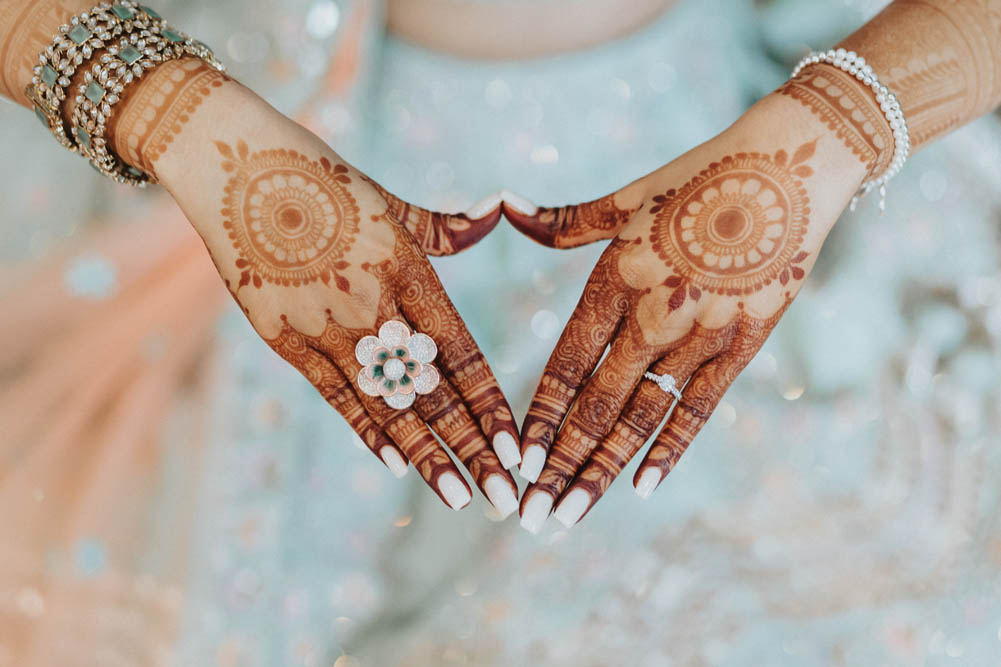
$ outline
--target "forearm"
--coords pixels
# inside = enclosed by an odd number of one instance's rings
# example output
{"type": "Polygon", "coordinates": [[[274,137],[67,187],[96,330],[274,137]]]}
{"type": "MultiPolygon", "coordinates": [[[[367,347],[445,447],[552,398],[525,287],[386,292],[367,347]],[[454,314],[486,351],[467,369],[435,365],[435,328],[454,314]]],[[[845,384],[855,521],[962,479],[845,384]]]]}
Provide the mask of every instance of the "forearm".
{"type": "Polygon", "coordinates": [[[24,106],[30,106],[24,90],[31,81],[34,67],[38,64],[39,54],[48,47],[60,26],[68,22],[71,17],[87,10],[94,5],[94,0],[4,0],[0,5],[0,94],[24,106]]]}
{"type": "MultiPolygon", "coordinates": [[[[898,0],[837,46],[864,56],[881,83],[896,94],[907,122],[912,152],[1001,104],[1001,0],[962,0],[935,3],[922,0],[898,0]]],[[[794,142],[806,139],[812,132],[825,138],[817,144],[817,154],[821,158],[826,179],[810,188],[837,192],[846,204],[860,184],[885,172],[893,158],[894,136],[871,88],[854,76],[826,63],[808,66],[753,107],[723,135],[736,135],[758,144],[757,138],[776,132],[794,142]]]]}
{"type": "Polygon", "coordinates": [[[912,145],[915,150],[997,107],[1001,101],[1001,0],[896,0],[864,26],[842,41],[839,46],[856,52],[866,58],[883,83],[898,97],[907,121],[912,145]]]}

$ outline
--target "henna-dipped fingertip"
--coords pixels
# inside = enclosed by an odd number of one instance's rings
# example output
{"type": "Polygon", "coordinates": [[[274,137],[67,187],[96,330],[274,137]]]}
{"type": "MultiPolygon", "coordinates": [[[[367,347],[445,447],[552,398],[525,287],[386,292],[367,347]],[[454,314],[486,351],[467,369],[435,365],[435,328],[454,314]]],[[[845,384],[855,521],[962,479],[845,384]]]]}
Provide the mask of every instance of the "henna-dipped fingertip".
{"type": "Polygon", "coordinates": [[[591,497],[589,493],[583,489],[578,488],[572,490],[560,503],[555,510],[554,515],[566,528],[571,528],[578,523],[591,504],[591,497]]]}
{"type": "Polygon", "coordinates": [[[500,431],[493,438],[493,448],[502,465],[506,470],[518,464],[522,461],[516,440],[511,434],[505,431],[500,431]]]}
{"type": "Polygon", "coordinates": [[[437,484],[439,491],[449,506],[458,511],[468,505],[471,500],[471,495],[465,484],[454,474],[450,472],[440,474],[437,484]]]}
{"type": "Polygon", "coordinates": [[[540,446],[534,445],[525,450],[525,451],[519,471],[519,475],[524,479],[532,483],[536,482],[544,466],[546,458],[546,449],[540,446]]]}
{"type": "Polygon", "coordinates": [[[639,478],[635,485],[635,491],[639,497],[645,499],[649,498],[659,485],[662,479],[662,471],[658,468],[654,467],[646,469],[639,478]]]}
{"type": "Polygon", "coordinates": [[[501,204],[502,200],[500,192],[489,195],[479,202],[475,204],[465,211],[465,215],[472,220],[478,220],[485,217],[496,210],[501,204]]]}
{"type": "Polygon", "coordinates": [[[387,467],[396,478],[402,478],[407,474],[408,468],[408,464],[394,447],[386,446],[380,450],[379,455],[387,467]]]}
{"type": "Polygon", "coordinates": [[[521,527],[533,534],[538,534],[545,522],[548,518],[554,504],[554,500],[553,496],[545,492],[537,491],[529,497],[525,505],[520,522],[521,527]]]}
{"type": "Polygon", "coordinates": [[[538,212],[538,207],[528,199],[523,196],[505,189],[500,192],[500,197],[506,204],[517,212],[527,216],[535,216],[538,212]]]}
{"type": "Polygon", "coordinates": [[[518,499],[508,480],[503,475],[490,475],[483,486],[487,497],[491,503],[501,516],[502,519],[507,517],[518,509],[518,499]]]}

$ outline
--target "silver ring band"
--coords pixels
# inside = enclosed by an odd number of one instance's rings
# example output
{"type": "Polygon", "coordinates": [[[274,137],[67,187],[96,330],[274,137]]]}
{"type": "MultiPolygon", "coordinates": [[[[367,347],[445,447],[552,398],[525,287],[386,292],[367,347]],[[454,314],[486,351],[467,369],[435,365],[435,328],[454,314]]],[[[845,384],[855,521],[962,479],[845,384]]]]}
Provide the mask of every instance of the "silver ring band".
{"type": "Polygon", "coordinates": [[[644,378],[655,382],[661,390],[672,395],[680,401],[682,397],[681,391],[678,389],[675,378],[669,374],[659,375],[649,371],[644,374],[644,378]]]}

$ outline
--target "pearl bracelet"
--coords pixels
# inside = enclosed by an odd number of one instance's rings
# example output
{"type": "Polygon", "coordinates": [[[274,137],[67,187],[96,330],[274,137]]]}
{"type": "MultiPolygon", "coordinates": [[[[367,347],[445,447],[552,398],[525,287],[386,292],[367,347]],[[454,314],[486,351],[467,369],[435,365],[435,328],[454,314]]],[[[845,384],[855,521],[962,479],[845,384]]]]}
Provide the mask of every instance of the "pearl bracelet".
{"type": "Polygon", "coordinates": [[[794,68],[791,77],[795,77],[805,67],[822,62],[832,65],[851,75],[873,90],[877,102],[892,130],[894,139],[894,151],[892,159],[886,170],[878,177],[870,179],[862,184],[851,200],[850,210],[855,211],[858,199],[878,187],[880,195],[879,207],[881,212],[885,209],[886,184],[901,170],[909,155],[910,149],[910,140],[906,122],[900,105],[895,95],[884,86],[862,56],[842,48],[820,52],[814,52],[803,58],[794,68]]]}

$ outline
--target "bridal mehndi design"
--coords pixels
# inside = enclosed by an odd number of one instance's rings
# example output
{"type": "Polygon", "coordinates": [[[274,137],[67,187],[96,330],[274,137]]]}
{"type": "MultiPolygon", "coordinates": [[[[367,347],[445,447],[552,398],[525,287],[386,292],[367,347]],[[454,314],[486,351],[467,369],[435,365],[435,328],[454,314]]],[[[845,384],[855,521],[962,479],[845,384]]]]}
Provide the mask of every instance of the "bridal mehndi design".
{"type": "Polygon", "coordinates": [[[224,219],[223,224],[238,254],[235,264],[240,271],[238,288],[248,284],[260,289],[264,282],[296,287],[318,280],[350,293],[350,282],[342,273],[350,264],[342,259],[353,243],[359,227],[360,210],[348,187],[352,181],[344,164],[333,165],[325,156],[316,162],[293,150],[280,149],[251,152],[244,141],[237,141],[235,152],[227,143],[216,141],[215,145],[223,158],[222,169],[232,175],[226,186],[222,212],[224,219]]]}
{"type": "Polygon", "coordinates": [[[516,423],[492,372],[427,261],[426,250],[410,232],[415,220],[440,231],[420,237],[438,254],[458,252],[481,236],[480,226],[493,227],[500,215],[497,209],[478,219],[434,213],[402,202],[332,156],[311,157],[291,148],[252,149],[244,140],[214,142],[227,178],[220,213],[233,254],[230,290],[256,327],[277,316],[259,304],[271,289],[309,289],[308,301],[325,310],[323,331],[309,334],[303,327],[316,318],[298,312],[281,315],[280,334],[264,338],[275,351],[303,373],[332,406],[348,420],[367,446],[397,474],[403,473],[408,459],[444,501],[457,509],[469,503],[471,492],[434,433],[438,434],[470,472],[475,482],[503,514],[517,507],[515,481],[490,446],[506,441],[516,453],[516,423]],[[428,336],[439,344],[435,361],[420,370],[441,372],[440,384],[418,391],[366,392],[374,378],[358,378],[364,370],[356,349],[358,342],[385,333],[392,319],[401,327],[428,336]],[[360,285],[373,280],[378,287],[368,295],[360,285]],[[359,312],[373,324],[358,326],[359,312]],[[364,247],[364,255],[354,252],[359,244],[364,247]]]}
{"type": "MultiPolygon", "coordinates": [[[[589,511],[619,473],[669,415],[632,480],[640,496],[648,497],[676,463],[713,412],[731,383],[756,354],[800,288],[816,257],[823,232],[807,245],[812,210],[807,185],[816,175],[812,163],[820,137],[788,148],[765,152],[734,152],[710,162],[682,184],[652,196],[640,211],[634,203],[637,188],[653,189],[657,173],[597,202],[527,214],[508,203],[504,213],[527,235],[552,247],[570,247],[593,240],[616,237],[602,256],[542,376],[522,428],[523,475],[533,482],[522,499],[523,524],[536,531],[555,505],[558,519],[571,526],[589,511]],[[656,383],[641,379],[646,371],[675,378],[684,391],[678,403],[656,383]],[[566,231],[565,221],[595,219],[579,211],[603,210],[602,223],[566,231]]],[[[807,69],[778,91],[811,111],[871,174],[886,168],[894,139],[873,96],[844,72],[826,65],[807,69]]]]}
{"type": "MultiPolygon", "coordinates": [[[[771,153],[737,152],[712,161],[684,184],[652,197],[641,210],[618,209],[619,226],[601,229],[601,237],[619,234],[602,256],[546,368],[523,425],[523,475],[533,481],[521,504],[527,529],[536,530],[558,500],[557,516],[570,526],[585,514],[667,414],[674,398],[655,383],[641,380],[645,371],[671,375],[686,384],[683,395],[638,470],[635,484],[647,496],[669,471],[708,418],[735,377],[754,356],[802,284],[817,249],[804,247],[812,210],[804,181],[816,174],[811,164],[819,138],[771,153]],[[732,314],[723,321],[707,324],[701,308],[732,314]],[[599,367],[598,362],[609,344],[608,354],[599,367]]],[[[554,214],[552,208],[530,217],[508,206],[507,214],[529,235],[554,241],[559,235],[549,233],[553,219],[577,219],[570,211],[554,214]]],[[[601,199],[603,210],[615,205],[613,196],[601,199]]]]}
{"type": "Polygon", "coordinates": [[[813,175],[813,170],[804,163],[814,154],[817,145],[814,141],[801,145],[791,157],[782,149],[771,155],[740,153],[723,157],[679,189],[655,196],[650,212],[656,215],[650,239],[654,251],[673,273],[665,279],[665,285],[675,290],[668,303],[670,311],[679,308],[687,298],[698,300],[704,292],[736,296],[754,294],[776,279],[784,286],[792,279],[802,279],[806,273],[798,266],[808,255],[800,250],[808,222],[808,199],[799,179],[813,175]]]}
{"type": "MultiPolygon", "coordinates": [[[[522,474],[535,481],[523,498],[523,523],[536,530],[557,502],[556,516],[570,526],[591,508],[624,466],[669,415],[633,479],[638,492],[646,497],[663,480],[715,409],[731,382],[753,357],[802,285],[837,211],[816,173],[815,153],[843,145],[871,176],[891,164],[894,136],[871,91],[854,79],[850,65],[808,66],[776,92],[789,110],[818,120],[817,133],[783,148],[752,133],[740,132],[740,149],[703,150],[697,159],[686,156],[617,193],[582,205],[526,211],[510,203],[504,206],[513,225],[546,246],[567,248],[611,238],[543,374],[524,424],[522,474]],[[683,393],[675,404],[674,385],[643,380],[645,371],[675,378],[683,393]]],[[[448,504],[459,508],[470,500],[470,491],[431,428],[448,444],[502,513],[513,511],[515,485],[506,468],[519,460],[514,419],[492,373],[427,260],[427,255],[450,255],[478,241],[498,223],[498,205],[469,215],[433,213],[393,196],[276,115],[274,125],[277,145],[251,146],[238,134],[214,141],[222,171],[205,171],[197,187],[179,178],[171,194],[188,207],[233,296],[272,347],[304,374],[396,475],[406,471],[405,456],[448,504]],[[437,340],[441,383],[399,411],[359,389],[356,344],[391,319],[437,340]],[[218,199],[202,202],[205,179],[218,179],[218,199]]],[[[839,46],[864,55],[874,74],[899,97],[914,149],[996,106],[1001,98],[1000,1],[897,0],[839,46]]],[[[188,141],[184,128],[232,81],[199,59],[182,59],[159,65],[118,106],[107,131],[117,156],[154,176],[160,159],[185,139],[192,153],[214,150],[203,137],[188,141]]],[[[39,55],[61,23],[91,7],[89,0],[41,0],[0,4],[0,91],[22,102],[39,55]]],[[[775,138],[790,135],[771,121],[751,126],[775,138]]],[[[157,13],[129,5],[108,11],[157,13]]],[[[69,120],[74,103],[62,108],[69,120]]]]}

